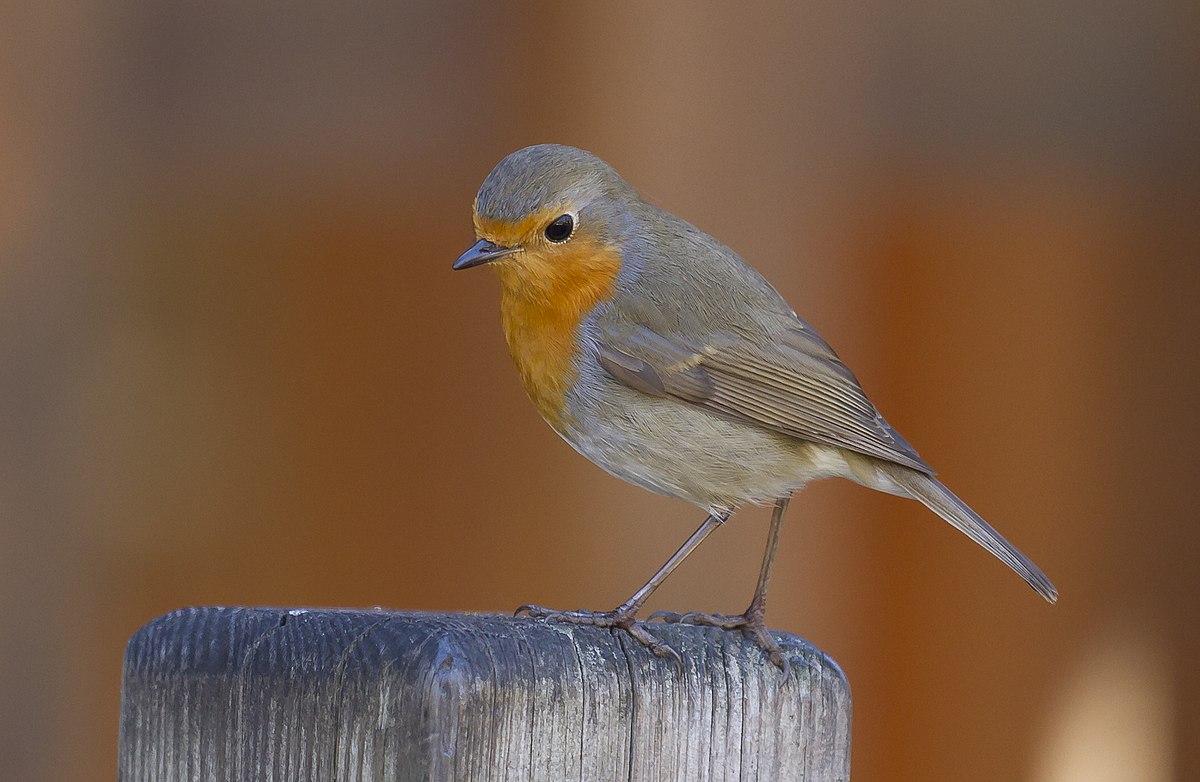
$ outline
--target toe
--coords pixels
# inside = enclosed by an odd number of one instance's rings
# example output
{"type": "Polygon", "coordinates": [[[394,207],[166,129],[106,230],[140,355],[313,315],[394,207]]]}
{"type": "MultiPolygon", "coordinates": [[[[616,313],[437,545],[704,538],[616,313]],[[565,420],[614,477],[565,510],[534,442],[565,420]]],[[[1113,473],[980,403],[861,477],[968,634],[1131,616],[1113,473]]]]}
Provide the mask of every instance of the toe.
{"type": "Polygon", "coordinates": [[[782,674],[785,679],[790,676],[791,668],[791,661],[780,651],[772,651],[768,656],[771,662],[781,669],[782,674]]]}
{"type": "Polygon", "coordinates": [[[682,658],[677,651],[651,634],[641,625],[631,623],[622,628],[627,632],[637,641],[652,651],[656,656],[673,659],[678,667],[682,669],[683,663],[682,658]]]}

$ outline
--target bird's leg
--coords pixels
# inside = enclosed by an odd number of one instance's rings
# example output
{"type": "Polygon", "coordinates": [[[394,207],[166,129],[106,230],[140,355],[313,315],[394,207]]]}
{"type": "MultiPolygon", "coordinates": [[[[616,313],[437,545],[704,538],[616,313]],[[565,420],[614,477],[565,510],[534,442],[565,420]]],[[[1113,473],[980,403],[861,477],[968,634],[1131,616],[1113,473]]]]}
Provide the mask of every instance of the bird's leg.
{"type": "Polygon", "coordinates": [[[673,657],[678,662],[683,662],[675,651],[634,622],[637,613],[652,594],[693,550],[710,534],[728,519],[729,512],[710,514],[700,526],[650,580],[621,605],[610,611],[558,611],[534,605],[523,605],[517,609],[516,614],[525,613],[534,618],[577,624],[621,628],[660,657],[673,657]]]}
{"type": "Polygon", "coordinates": [[[680,613],[658,611],[649,618],[668,622],[712,626],[727,629],[741,629],[753,638],[767,654],[770,660],[786,673],[790,670],[790,664],[776,641],[771,636],[764,622],[767,588],[782,526],[782,519],[790,498],[781,498],[775,502],[769,535],[757,586],[750,605],[742,615],[709,614],[697,612],[680,613]]]}

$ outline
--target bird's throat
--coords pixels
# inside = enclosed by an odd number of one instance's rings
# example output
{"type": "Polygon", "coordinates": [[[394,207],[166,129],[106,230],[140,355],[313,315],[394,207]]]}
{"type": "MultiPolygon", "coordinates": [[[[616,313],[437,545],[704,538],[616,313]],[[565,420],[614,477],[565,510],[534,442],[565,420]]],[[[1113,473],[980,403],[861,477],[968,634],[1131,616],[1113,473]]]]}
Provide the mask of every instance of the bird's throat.
{"type": "Polygon", "coordinates": [[[580,324],[600,302],[611,298],[620,266],[620,255],[616,249],[582,243],[567,256],[558,254],[550,258],[526,251],[497,266],[502,288],[501,309],[503,329],[509,349],[528,394],[543,417],[560,433],[570,423],[566,407],[567,394],[579,378],[576,363],[579,353],[578,337],[580,324]]]}

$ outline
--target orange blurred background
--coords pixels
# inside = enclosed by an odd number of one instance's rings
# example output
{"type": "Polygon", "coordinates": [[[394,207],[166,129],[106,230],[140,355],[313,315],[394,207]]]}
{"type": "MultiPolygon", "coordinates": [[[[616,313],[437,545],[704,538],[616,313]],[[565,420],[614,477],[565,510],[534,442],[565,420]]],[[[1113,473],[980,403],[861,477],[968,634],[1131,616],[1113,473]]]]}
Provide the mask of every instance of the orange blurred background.
{"type": "MultiPolygon", "coordinates": [[[[791,505],[772,591],[770,624],[807,637],[842,663],[853,687],[855,780],[1200,780],[1200,531],[1196,522],[1200,188],[1200,4],[1077,2],[965,8],[929,2],[736,7],[458,3],[361,10],[276,4],[47,2],[2,9],[0,17],[0,376],[0,766],[12,781],[112,778],[123,643],[146,620],[181,605],[250,604],[507,611],[524,602],[607,609],[628,596],[697,525],[700,512],[610,478],[563,445],[528,403],[502,343],[494,275],[450,272],[450,262],[473,241],[469,206],[480,181],[502,156],[523,145],[554,140],[598,152],[647,196],[737,248],[839,351],[887,417],[961,495],[1048,571],[1063,595],[1054,607],[919,505],[840,483],[816,484],[791,505]]],[[[769,514],[754,508],[739,514],[662,588],[649,608],[741,611],[753,587],[769,514]]]]}

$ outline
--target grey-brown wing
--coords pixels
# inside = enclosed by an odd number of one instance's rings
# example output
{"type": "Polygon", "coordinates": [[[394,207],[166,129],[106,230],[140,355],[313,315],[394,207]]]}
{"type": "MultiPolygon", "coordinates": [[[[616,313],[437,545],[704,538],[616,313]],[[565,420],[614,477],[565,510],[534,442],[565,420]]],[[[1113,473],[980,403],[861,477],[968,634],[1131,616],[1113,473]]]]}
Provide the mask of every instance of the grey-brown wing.
{"type": "Polygon", "coordinates": [[[823,340],[805,324],[798,321],[767,345],[734,336],[715,336],[698,345],[666,337],[642,326],[624,326],[617,332],[602,333],[597,340],[600,363],[613,378],[637,390],[654,395],[674,397],[728,417],[762,426],[799,438],[840,447],[934,474],[907,442],[888,425],[862,391],[855,377],[823,340]]]}

